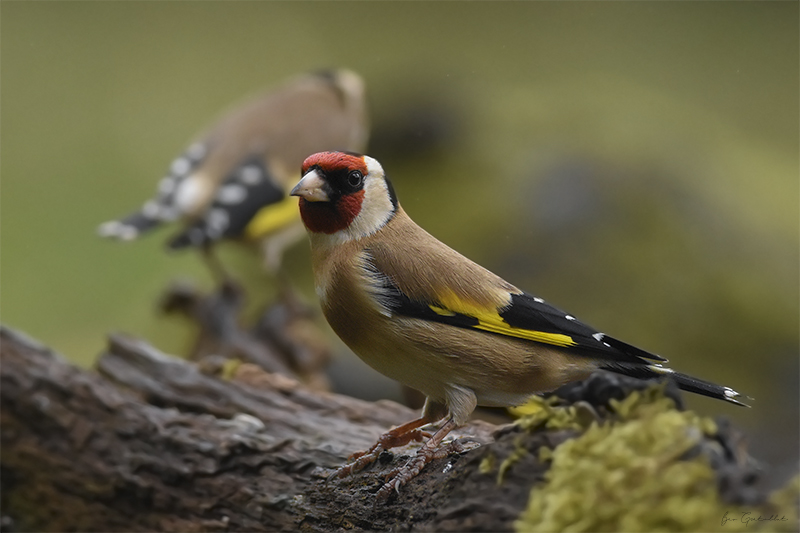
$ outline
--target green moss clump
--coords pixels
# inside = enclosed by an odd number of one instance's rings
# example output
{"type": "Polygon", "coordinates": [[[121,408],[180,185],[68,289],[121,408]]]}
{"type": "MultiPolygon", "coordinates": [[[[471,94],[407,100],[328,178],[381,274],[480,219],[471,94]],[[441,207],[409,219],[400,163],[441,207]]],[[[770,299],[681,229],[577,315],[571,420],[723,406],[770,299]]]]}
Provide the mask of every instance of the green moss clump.
{"type": "Polygon", "coordinates": [[[541,427],[554,430],[565,429],[583,430],[596,420],[596,416],[589,405],[582,402],[567,406],[559,406],[560,399],[556,397],[544,398],[533,396],[522,406],[510,409],[511,414],[522,417],[517,420],[516,424],[526,431],[530,432],[541,427]]]}
{"type": "MultiPolygon", "coordinates": [[[[563,406],[558,405],[560,400],[555,397],[545,399],[534,395],[525,405],[509,410],[515,415],[521,417],[515,423],[528,433],[533,432],[539,429],[560,430],[570,429],[582,431],[596,420],[596,415],[588,404],[576,403],[575,405],[563,406]]],[[[500,462],[498,470],[497,483],[501,485],[506,474],[511,467],[529,453],[524,444],[524,440],[521,435],[514,440],[515,447],[511,454],[500,462]]],[[[481,464],[481,472],[488,473],[493,470],[496,460],[492,456],[492,463],[485,461],[481,464]]]]}
{"type": "Polygon", "coordinates": [[[715,473],[702,454],[691,460],[681,460],[682,456],[707,436],[716,433],[715,423],[692,412],[675,410],[672,401],[663,396],[661,386],[630,394],[622,401],[611,403],[617,417],[603,424],[592,423],[580,437],[566,441],[546,455],[553,460],[544,483],[532,490],[528,506],[515,525],[519,532],[560,531],[697,531],[792,530],[797,527],[797,513],[782,506],[786,521],[747,522],[740,519],[743,512],[751,512],[752,516],[765,515],[760,509],[746,509],[724,504],[719,498],[715,473]]]}

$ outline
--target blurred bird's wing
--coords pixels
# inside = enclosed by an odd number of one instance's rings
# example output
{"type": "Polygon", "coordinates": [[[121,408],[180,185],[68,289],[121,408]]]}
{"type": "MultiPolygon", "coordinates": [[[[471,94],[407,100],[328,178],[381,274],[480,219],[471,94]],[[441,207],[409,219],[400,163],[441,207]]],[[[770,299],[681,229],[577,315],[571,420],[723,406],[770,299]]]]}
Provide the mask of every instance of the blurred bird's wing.
{"type": "MultiPolygon", "coordinates": [[[[172,250],[190,246],[200,246],[227,237],[236,237],[247,233],[248,226],[261,210],[285,200],[289,197],[267,168],[261,155],[246,158],[236,165],[216,190],[214,197],[200,218],[199,218],[171,240],[168,245],[172,250]]],[[[293,211],[297,210],[292,201],[293,211]]]]}

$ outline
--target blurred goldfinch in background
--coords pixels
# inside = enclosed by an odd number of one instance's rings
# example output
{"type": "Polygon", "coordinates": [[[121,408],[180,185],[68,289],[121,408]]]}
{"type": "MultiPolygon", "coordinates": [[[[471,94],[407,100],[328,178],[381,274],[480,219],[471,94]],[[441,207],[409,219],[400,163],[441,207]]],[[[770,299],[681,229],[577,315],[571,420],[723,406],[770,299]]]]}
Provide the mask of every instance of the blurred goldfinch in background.
{"type": "MultiPolygon", "coordinates": [[[[349,70],[334,70],[307,74],[288,81],[275,89],[228,112],[213,126],[194,140],[171,164],[168,172],[158,185],[158,192],[137,211],[123,218],[104,223],[97,229],[101,236],[130,241],[165,223],[179,221],[183,226],[166,244],[171,249],[202,248],[210,260],[211,244],[224,238],[261,245],[265,267],[272,272],[278,271],[284,250],[303,237],[304,232],[298,215],[297,202],[286,193],[297,182],[302,161],[310,154],[326,150],[364,150],[369,131],[364,82],[360,76],[349,70]]],[[[215,260],[211,264],[212,270],[220,270],[215,260]]]]}

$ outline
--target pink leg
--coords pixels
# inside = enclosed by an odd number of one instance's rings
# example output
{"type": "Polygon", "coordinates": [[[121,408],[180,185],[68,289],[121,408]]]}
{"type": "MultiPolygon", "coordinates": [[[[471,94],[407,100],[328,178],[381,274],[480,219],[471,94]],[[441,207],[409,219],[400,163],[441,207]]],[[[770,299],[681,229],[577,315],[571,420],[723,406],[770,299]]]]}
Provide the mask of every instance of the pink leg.
{"type": "Polygon", "coordinates": [[[429,417],[424,416],[401,425],[385,433],[379,438],[378,442],[365,452],[356,452],[350,457],[353,461],[343,466],[330,477],[344,478],[348,475],[359,471],[376,460],[383,451],[396,447],[403,446],[413,441],[421,442],[426,437],[430,436],[429,433],[419,430],[418,428],[434,421],[429,417]]]}
{"type": "Polygon", "coordinates": [[[452,453],[459,453],[464,450],[457,440],[445,447],[439,448],[441,442],[447,434],[456,427],[455,421],[450,417],[441,428],[437,431],[433,435],[404,466],[391,472],[388,476],[389,480],[378,492],[376,496],[378,501],[386,500],[393,490],[399,492],[400,487],[419,474],[425,465],[436,459],[444,457],[452,453]]]}

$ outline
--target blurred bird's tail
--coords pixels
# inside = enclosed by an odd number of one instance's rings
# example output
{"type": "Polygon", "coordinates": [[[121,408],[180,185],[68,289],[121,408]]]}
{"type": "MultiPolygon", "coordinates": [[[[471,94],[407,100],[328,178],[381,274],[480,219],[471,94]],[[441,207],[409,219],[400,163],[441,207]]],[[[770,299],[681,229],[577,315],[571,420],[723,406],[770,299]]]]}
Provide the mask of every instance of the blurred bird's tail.
{"type": "Polygon", "coordinates": [[[749,405],[739,400],[740,398],[747,399],[752,399],[737,392],[731,388],[719,385],[680,373],[658,364],[644,364],[612,362],[600,368],[608,371],[640,379],[647,379],[668,377],[672,379],[682,390],[722,400],[742,406],[749,407],[749,405]]]}
{"type": "Polygon", "coordinates": [[[131,214],[123,219],[109,221],[100,225],[97,230],[98,235],[111,238],[127,241],[136,239],[142,234],[160,225],[164,221],[156,217],[149,216],[144,209],[131,214]]]}

